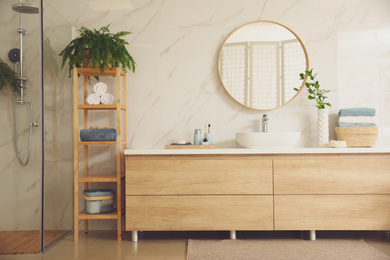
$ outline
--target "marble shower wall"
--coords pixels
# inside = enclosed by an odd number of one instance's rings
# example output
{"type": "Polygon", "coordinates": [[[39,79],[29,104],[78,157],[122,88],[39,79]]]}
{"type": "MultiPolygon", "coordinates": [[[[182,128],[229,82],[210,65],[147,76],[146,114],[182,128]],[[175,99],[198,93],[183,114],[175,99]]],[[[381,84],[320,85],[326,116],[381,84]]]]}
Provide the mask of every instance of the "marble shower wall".
{"type": "MultiPolygon", "coordinates": [[[[25,167],[21,166],[16,158],[13,140],[13,123],[12,100],[10,91],[0,91],[0,124],[1,128],[0,143],[0,196],[4,198],[0,204],[0,231],[7,230],[39,230],[41,226],[42,194],[42,185],[44,181],[44,230],[71,230],[73,221],[72,193],[73,187],[73,145],[71,141],[73,133],[72,120],[72,84],[66,72],[59,70],[60,62],[59,52],[63,47],[63,43],[71,40],[71,26],[56,11],[45,5],[44,19],[45,23],[43,32],[45,61],[44,66],[44,108],[45,126],[43,131],[41,72],[41,33],[40,14],[23,14],[23,26],[28,34],[23,38],[24,46],[24,75],[28,77],[28,87],[25,92],[25,100],[32,102],[34,111],[34,121],[39,123],[39,127],[33,129],[30,161],[25,167]],[[44,151],[44,171],[45,175],[42,179],[42,151],[44,151]]],[[[13,48],[19,48],[19,36],[17,32],[19,25],[19,15],[10,8],[17,1],[11,0],[2,0],[0,4],[0,36],[0,58],[13,68],[13,64],[8,60],[8,52],[13,48]]],[[[17,105],[16,118],[18,133],[18,144],[21,155],[25,161],[27,151],[29,116],[26,106],[17,105]]],[[[40,6],[40,0],[31,0],[33,4],[40,6]]]]}
{"type": "MultiPolygon", "coordinates": [[[[28,87],[25,92],[25,99],[33,104],[34,114],[33,120],[39,123],[39,127],[33,129],[30,160],[27,166],[20,165],[15,154],[14,143],[13,125],[14,119],[12,109],[12,97],[10,91],[0,90],[0,195],[3,199],[0,205],[0,230],[39,230],[41,226],[41,200],[42,174],[41,167],[42,161],[41,128],[41,104],[40,53],[40,15],[23,15],[23,26],[28,34],[23,38],[24,48],[24,74],[28,79],[28,87]]],[[[0,33],[1,37],[0,44],[0,58],[13,68],[13,64],[8,60],[8,52],[14,48],[19,48],[19,15],[10,8],[16,2],[11,0],[2,0],[0,4],[0,33]]],[[[17,137],[20,154],[24,162],[27,157],[27,150],[29,122],[29,111],[26,104],[16,106],[17,137]]]]}

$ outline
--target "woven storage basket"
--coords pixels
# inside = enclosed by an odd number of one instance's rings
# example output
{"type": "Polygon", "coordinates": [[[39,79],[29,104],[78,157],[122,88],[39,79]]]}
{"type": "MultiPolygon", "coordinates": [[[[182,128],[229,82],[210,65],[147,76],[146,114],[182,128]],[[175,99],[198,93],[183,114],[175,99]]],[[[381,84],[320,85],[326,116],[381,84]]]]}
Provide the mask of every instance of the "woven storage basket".
{"type": "Polygon", "coordinates": [[[346,141],[347,143],[347,147],[374,147],[377,141],[378,127],[335,127],[336,134],[338,140],[346,141]]]}

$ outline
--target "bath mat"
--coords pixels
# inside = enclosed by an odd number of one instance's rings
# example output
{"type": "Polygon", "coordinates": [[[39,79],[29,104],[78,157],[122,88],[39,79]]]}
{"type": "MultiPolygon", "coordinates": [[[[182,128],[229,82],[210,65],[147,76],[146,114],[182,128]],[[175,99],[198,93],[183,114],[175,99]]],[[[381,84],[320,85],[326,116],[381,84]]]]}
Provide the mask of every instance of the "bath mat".
{"type": "MultiPolygon", "coordinates": [[[[0,255],[11,254],[33,254],[40,253],[40,231],[0,231],[0,255]]],[[[55,242],[63,236],[70,231],[64,231],[44,231],[44,248],[55,242]]]]}
{"type": "Polygon", "coordinates": [[[187,260],[259,260],[315,260],[375,260],[389,260],[390,257],[370,246],[361,240],[346,240],[324,239],[314,241],[300,240],[267,239],[263,240],[188,240],[187,260]]]}

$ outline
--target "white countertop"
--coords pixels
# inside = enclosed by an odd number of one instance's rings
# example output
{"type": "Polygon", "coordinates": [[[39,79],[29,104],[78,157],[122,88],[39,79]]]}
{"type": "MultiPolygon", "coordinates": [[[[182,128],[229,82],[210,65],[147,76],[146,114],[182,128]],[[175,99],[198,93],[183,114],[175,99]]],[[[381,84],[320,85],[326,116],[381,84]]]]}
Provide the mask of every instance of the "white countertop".
{"type": "Polygon", "coordinates": [[[257,149],[235,148],[227,148],[205,149],[126,149],[124,152],[125,155],[175,155],[208,154],[363,154],[386,153],[390,153],[390,147],[381,147],[379,148],[265,148],[257,149]]]}

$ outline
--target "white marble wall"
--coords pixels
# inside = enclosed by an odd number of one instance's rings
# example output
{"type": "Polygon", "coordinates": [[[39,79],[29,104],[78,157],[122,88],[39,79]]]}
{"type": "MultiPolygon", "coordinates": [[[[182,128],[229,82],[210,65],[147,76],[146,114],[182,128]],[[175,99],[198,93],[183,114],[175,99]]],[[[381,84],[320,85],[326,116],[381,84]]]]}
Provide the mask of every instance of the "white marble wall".
{"type": "MultiPolygon", "coordinates": [[[[111,22],[112,31],[128,30],[134,33],[126,38],[131,44],[129,49],[138,65],[135,75],[129,73],[128,88],[128,138],[129,148],[162,148],[167,144],[178,139],[192,141],[194,129],[210,123],[213,129],[213,139],[218,147],[237,147],[233,133],[240,131],[253,131],[257,129],[262,112],[246,109],[229,98],[218,79],[217,62],[219,50],[226,37],[236,28],[245,23],[257,20],[272,20],[288,26],[299,36],[306,46],[311,66],[317,73],[322,87],[331,90],[329,101],[333,106],[330,110],[330,138],[335,139],[334,127],[337,119],[336,113],[341,108],[361,106],[377,108],[378,122],[381,130],[377,146],[389,145],[390,79],[390,2],[386,0],[240,0],[197,1],[185,0],[174,0],[158,1],[134,0],[130,1],[107,1],[103,6],[93,5],[91,1],[78,1],[77,8],[67,2],[57,1],[51,5],[72,24],[98,28],[111,22]]],[[[269,131],[303,131],[299,146],[317,147],[317,110],[302,91],[294,101],[281,108],[267,112],[270,118],[269,131]]]]}
{"type": "MultiPolygon", "coordinates": [[[[50,0],[46,2],[49,10],[66,22],[60,23],[53,22],[48,26],[65,30],[69,25],[99,28],[110,23],[112,31],[128,30],[135,33],[125,38],[132,44],[129,49],[138,64],[136,73],[128,75],[128,148],[162,148],[173,140],[182,139],[192,141],[194,129],[209,123],[213,126],[213,139],[218,147],[236,147],[234,132],[256,130],[262,113],[242,107],[229,98],[218,79],[217,61],[219,50],[226,37],[238,26],[256,20],[272,20],[288,26],[299,36],[306,46],[311,66],[317,73],[322,87],[331,90],[329,100],[333,106],[330,110],[330,137],[335,138],[334,129],[337,111],[343,107],[366,106],[376,108],[381,129],[377,146],[390,145],[390,119],[388,115],[390,111],[390,1],[384,0],[237,0],[159,0],[103,1],[75,0],[70,1],[50,0]]],[[[316,124],[317,120],[316,107],[307,100],[304,90],[294,101],[281,108],[267,112],[270,118],[269,131],[303,131],[300,146],[316,147],[317,143],[316,124]]],[[[115,228],[115,222],[108,225],[102,222],[92,223],[91,228],[115,228]]],[[[2,150],[1,156],[10,156],[2,150]]]]}

